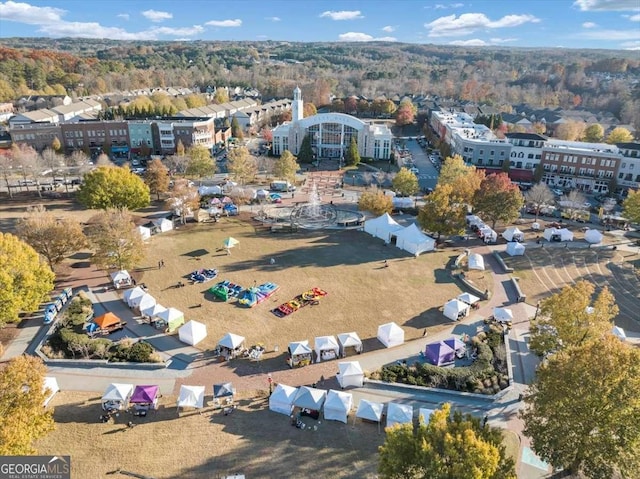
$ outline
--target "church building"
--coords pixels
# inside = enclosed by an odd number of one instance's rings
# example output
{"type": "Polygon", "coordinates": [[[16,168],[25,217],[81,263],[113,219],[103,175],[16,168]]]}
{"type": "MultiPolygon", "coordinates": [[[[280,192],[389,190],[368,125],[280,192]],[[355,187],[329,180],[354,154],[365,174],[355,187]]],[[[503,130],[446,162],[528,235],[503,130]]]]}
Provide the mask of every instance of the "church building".
{"type": "Polygon", "coordinates": [[[392,150],[392,133],[388,126],[382,123],[366,122],[352,116],[340,113],[321,113],[303,119],[303,103],[301,90],[296,86],[292,106],[292,120],[277,126],[273,131],[273,153],[278,156],[288,149],[292,154],[297,155],[306,134],[310,135],[311,145],[316,157],[320,159],[343,158],[351,142],[351,138],[355,137],[360,156],[381,160],[389,160],[392,150]]]}

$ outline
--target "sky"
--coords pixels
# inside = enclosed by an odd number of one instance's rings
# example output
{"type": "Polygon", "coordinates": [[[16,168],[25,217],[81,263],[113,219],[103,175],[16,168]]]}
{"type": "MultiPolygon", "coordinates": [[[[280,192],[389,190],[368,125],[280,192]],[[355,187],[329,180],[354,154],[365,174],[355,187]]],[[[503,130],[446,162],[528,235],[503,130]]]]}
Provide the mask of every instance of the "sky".
{"type": "Polygon", "coordinates": [[[482,0],[462,1],[424,0],[148,0],[0,0],[0,37],[64,37],[175,41],[204,40],[323,42],[390,41],[407,43],[476,46],[546,47],[638,50],[640,55],[640,0],[482,0]]]}

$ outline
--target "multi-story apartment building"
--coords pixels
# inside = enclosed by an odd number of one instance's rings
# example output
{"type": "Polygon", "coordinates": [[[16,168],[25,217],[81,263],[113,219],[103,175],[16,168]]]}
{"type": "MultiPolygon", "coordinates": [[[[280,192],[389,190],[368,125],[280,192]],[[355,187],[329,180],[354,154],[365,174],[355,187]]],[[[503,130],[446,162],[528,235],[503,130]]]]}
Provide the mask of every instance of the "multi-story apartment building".
{"type": "Polygon", "coordinates": [[[510,162],[510,168],[512,178],[524,181],[532,181],[534,176],[534,172],[541,160],[542,152],[542,148],[547,140],[547,138],[541,135],[533,133],[509,133],[505,135],[507,140],[511,145],[511,151],[509,156],[510,162]]]}
{"type": "Polygon", "coordinates": [[[140,154],[142,148],[145,147],[150,151],[152,150],[153,146],[152,122],[143,120],[138,121],[130,120],[127,122],[128,124],[131,152],[134,156],[140,154]]]}
{"type": "Polygon", "coordinates": [[[51,146],[56,137],[62,143],[62,134],[60,125],[46,123],[42,124],[38,123],[32,124],[21,124],[12,126],[9,131],[11,138],[13,144],[24,144],[31,147],[40,152],[51,146]]]}
{"type": "Polygon", "coordinates": [[[640,143],[621,143],[616,145],[623,158],[620,159],[620,164],[617,177],[617,186],[624,188],[629,188],[638,189],[640,186],[640,143]]]}
{"type": "Polygon", "coordinates": [[[92,158],[96,157],[103,152],[113,158],[120,159],[128,159],[130,150],[130,143],[128,123],[125,121],[81,121],[83,122],[67,123],[61,125],[62,133],[62,143],[65,153],[68,154],[75,150],[82,150],[88,153],[92,158]]]}
{"type": "Polygon", "coordinates": [[[154,152],[157,154],[171,154],[175,153],[178,143],[181,142],[185,148],[193,146],[202,146],[210,150],[216,143],[215,125],[213,117],[197,118],[192,118],[176,117],[155,122],[152,128],[154,152]]]}

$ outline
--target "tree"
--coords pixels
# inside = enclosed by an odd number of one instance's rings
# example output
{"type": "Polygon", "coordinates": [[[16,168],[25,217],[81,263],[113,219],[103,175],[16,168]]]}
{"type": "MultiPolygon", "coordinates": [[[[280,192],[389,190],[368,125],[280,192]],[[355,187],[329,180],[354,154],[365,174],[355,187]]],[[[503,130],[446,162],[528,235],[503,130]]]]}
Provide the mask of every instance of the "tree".
{"type": "Polygon", "coordinates": [[[53,151],[57,154],[61,153],[62,146],[60,141],[58,137],[56,136],[53,140],[51,144],[51,147],[53,151]]]}
{"type": "Polygon", "coordinates": [[[556,137],[561,140],[576,141],[584,136],[586,126],[583,121],[567,120],[567,121],[558,125],[555,131],[556,137]]]}
{"type": "Polygon", "coordinates": [[[180,216],[181,223],[185,224],[188,216],[192,215],[195,211],[199,209],[200,203],[200,197],[197,188],[190,186],[188,180],[180,179],[175,181],[174,187],[170,192],[167,202],[167,207],[172,210],[176,215],[180,216]]]}
{"type": "Polygon", "coordinates": [[[597,143],[602,141],[604,137],[604,130],[601,124],[596,123],[590,125],[585,129],[584,134],[582,141],[587,142],[593,143],[597,143]]]}
{"type": "Polygon", "coordinates": [[[592,298],[595,290],[594,284],[586,281],[579,281],[575,285],[567,286],[557,293],[541,301],[538,316],[531,326],[531,340],[530,349],[541,356],[545,356],[562,348],[579,345],[603,336],[611,330],[613,318],[618,314],[618,308],[615,302],[615,298],[605,286],[593,302],[592,298]]]}
{"type": "Polygon", "coordinates": [[[229,96],[228,91],[226,88],[222,87],[217,87],[214,96],[214,102],[217,104],[221,104],[229,102],[229,96]]]}
{"type": "Polygon", "coordinates": [[[510,170],[511,163],[509,159],[505,159],[502,164],[501,169],[503,172],[508,173],[510,170]]]}
{"type": "Polygon", "coordinates": [[[414,104],[409,100],[403,100],[400,104],[396,112],[396,126],[403,126],[411,124],[414,122],[416,110],[414,104]]]}
{"type": "Polygon", "coordinates": [[[581,474],[594,479],[608,479],[614,477],[640,477],[640,421],[640,397],[637,393],[640,389],[640,351],[622,342],[611,334],[606,334],[579,346],[569,347],[552,356],[538,368],[536,378],[524,398],[526,408],[519,414],[525,425],[524,433],[532,439],[532,447],[536,454],[556,468],[563,468],[570,474],[581,474]]]}
{"type": "Polygon", "coordinates": [[[122,208],[133,210],[148,206],[150,202],[150,190],[140,177],[131,172],[128,167],[102,166],[84,174],[84,180],[77,193],[77,199],[84,207],[95,209],[122,208]]]}
{"type": "Polygon", "coordinates": [[[214,175],[216,171],[216,165],[208,149],[201,145],[197,145],[188,148],[187,153],[187,162],[185,172],[188,175],[200,179],[214,175]]]}
{"type": "Polygon", "coordinates": [[[151,194],[156,194],[158,202],[160,199],[160,194],[167,192],[169,188],[169,171],[159,159],[155,159],[148,163],[146,172],[145,173],[145,182],[149,188],[151,194]]]}
{"type": "Polygon", "coordinates": [[[543,163],[537,163],[534,170],[533,175],[533,180],[537,183],[541,182],[542,179],[544,175],[544,168],[542,164],[543,163]]]}
{"type": "Polygon", "coordinates": [[[178,156],[185,156],[186,154],[186,150],[184,144],[181,139],[179,139],[176,146],[176,150],[175,154],[178,156]]]}
{"type": "Polygon", "coordinates": [[[232,119],[231,124],[231,131],[232,137],[242,140],[244,137],[241,126],[240,125],[236,116],[235,115],[232,119]]]}
{"type": "Polygon", "coordinates": [[[535,221],[539,220],[538,219],[540,207],[541,208],[546,205],[551,205],[554,203],[555,197],[548,185],[544,183],[536,183],[533,187],[524,194],[525,201],[535,209],[535,221]]]}
{"type": "Polygon", "coordinates": [[[492,229],[498,220],[508,223],[517,218],[524,203],[524,198],[518,187],[511,181],[506,173],[496,173],[485,177],[482,182],[474,197],[473,204],[476,211],[492,223],[492,229]]]}
{"type": "Polygon", "coordinates": [[[378,471],[383,479],[429,478],[438,479],[454,478],[459,479],[516,479],[515,465],[512,459],[508,457],[502,444],[502,433],[500,429],[482,425],[480,420],[468,414],[464,415],[457,411],[452,415],[451,406],[447,403],[433,413],[426,425],[422,419],[414,433],[412,424],[397,425],[387,429],[385,442],[379,449],[379,460],[378,471]]]}
{"type": "Polygon", "coordinates": [[[392,184],[394,191],[402,196],[410,196],[415,194],[419,191],[419,187],[418,180],[415,174],[403,167],[395,176],[392,181],[392,184]]]}
{"type": "Polygon", "coordinates": [[[624,217],[625,217],[634,223],[640,223],[640,190],[634,191],[630,189],[627,197],[622,204],[624,217]]]}
{"type": "Polygon", "coordinates": [[[167,157],[165,161],[170,171],[170,174],[184,174],[187,168],[187,166],[190,160],[187,156],[181,156],[177,155],[171,155],[167,157]]]}
{"type": "Polygon", "coordinates": [[[0,305],[0,327],[6,323],[18,322],[20,312],[31,312],[36,311],[41,303],[46,300],[54,285],[54,275],[49,266],[42,261],[35,250],[16,236],[6,233],[0,233],[0,305]]]}
{"type": "Polygon", "coordinates": [[[316,106],[312,103],[306,101],[303,105],[303,117],[306,118],[310,116],[313,116],[317,114],[317,110],[316,106]]]}
{"type": "Polygon", "coordinates": [[[239,147],[232,150],[228,153],[227,169],[232,178],[237,181],[242,185],[251,180],[257,175],[257,165],[255,159],[250,154],[246,147],[239,147]]]}
{"type": "Polygon", "coordinates": [[[144,244],[141,236],[137,230],[130,214],[126,208],[119,209],[108,209],[100,213],[94,225],[89,228],[88,237],[94,251],[92,262],[99,267],[106,269],[115,267],[121,270],[130,269],[139,264],[144,257],[144,244]]]}
{"type": "Polygon", "coordinates": [[[273,173],[276,177],[281,179],[285,179],[292,183],[294,182],[296,177],[296,173],[300,167],[297,162],[296,159],[290,151],[285,150],[278,160],[274,163],[273,173]]]}
{"type": "Polygon", "coordinates": [[[479,189],[481,184],[485,177],[484,170],[477,170],[474,165],[467,166],[460,155],[455,155],[452,157],[445,157],[438,180],[438,185],[443,185],[447,184],[453,187],[452,194],[461,202],[467,204],[472,204],[475,194],[479,189]]]}
{"type": "Polygon", "coordinates": [[[112,166],[113,164],[110,159],[108,155],[104,153],[102,153],[97,157],[96,162],[96,166],[112,166]]]}
{"type": "Polygon", "coordinates": [[[32,247],[47,260],[51,270],[67,256],[78,251],[86,246],[86,239],[80,223],[70,218],[60,218],[52,212],[46,210],[43,205],[27,208],[27,215],[17,223],[17,235],[32,247]]]}
{"type": "Polygon", "coordinates": [[[46,368],[41,359],[26,354],[12,359],[0,373],[0,455],[16,456],[21,455],[34,455],[36,451],[32,445],[33,441],[39,439],[55,429],[52,410],[42,407],[50,391],[44,389],[44,379],[46,372],[46,368]]]}
{"type": "Polygon", "coordinates": [[[606,143],[610,144],[614,144],[625,143],[633,142],[633,135],[626,128],[622,127],[615,127],[606,138],[606,143]]]}
{"type": "Polygon", "coordinates": [[[314,158],[313,150],[311,144],[311,139],[308,134],[304,136],[297,158],[299,163],[309,163],[313,162],[314,158]]]}
{"type": "Polygon", "coordinates": [[[361,160],[355,136],[351,136],[351,141],[349,147],[346,152],[345,157],[345,164],[352,166],[357,166],[361,160]]]}
{"type": "Polygon", "coordinates": [[[418,211],[418,223],[422,229],[436,233],[439,239],[441,234],[448,235],[458,234],[464,232],[467,209],[466,205],[462,202],[458,201],[454,193],[454,186],[450,184],[438,184],[434,190],[425,200],[425,205],[418,211]]]}
{"type": "Polygon", "coordinates": [[[364,191],[360,197],[358,204],[358,209],[362,211],[367,211],[377,216],[379,216],[385,213],[391,213],[393,209],[392,198],[379,190],[375,190],[371,191],[364,191]]]}
{"type": "Polygon", "coordinates": [[[271,129],[267,128],[263,128],[261,131],[261,136],[264,141],[268,142],[272,142],[273,140],[273,132],[271,129]]]}

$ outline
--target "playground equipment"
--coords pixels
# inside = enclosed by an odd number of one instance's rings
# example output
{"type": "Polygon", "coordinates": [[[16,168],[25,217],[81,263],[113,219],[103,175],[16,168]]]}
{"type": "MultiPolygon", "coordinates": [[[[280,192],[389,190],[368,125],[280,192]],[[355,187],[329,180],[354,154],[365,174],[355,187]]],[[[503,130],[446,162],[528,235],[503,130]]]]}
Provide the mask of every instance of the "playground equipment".
{"type": "Polygon", "coordinates": [[[276,308],[272,310],[273,314],[281,318],[289,315],[301,308],[310,304],[319,304],[319,300],[328,293],[318,288],[313,288],[297,296],[292,300],[282,304],[276,308]]]}
{"type": "Polygon", "coordinates": [[[278,284],[268,282],[255,287],[249,288],[240,293],[237,301],[242,305],[248,307],[252,307],[264,301],[272,296],[279,288],[278,284]]]}
{"type": "Polygon", "coordinates": [[[194,271],[189,275],[189,279],[195,283],[202,283],[210,281],[217,277],[218,273],[218,269],[201,269],[194,271]]]}
{"type": "Polygon", "coordinates": [[[213,294],[216,297],[224,301],[228,301],[232,298],[237,298],[243,292],[245,288],[241,286],[234,283],[229,282],[227,279],[216,284],[209,289],[209,292],[213,294]]]}

